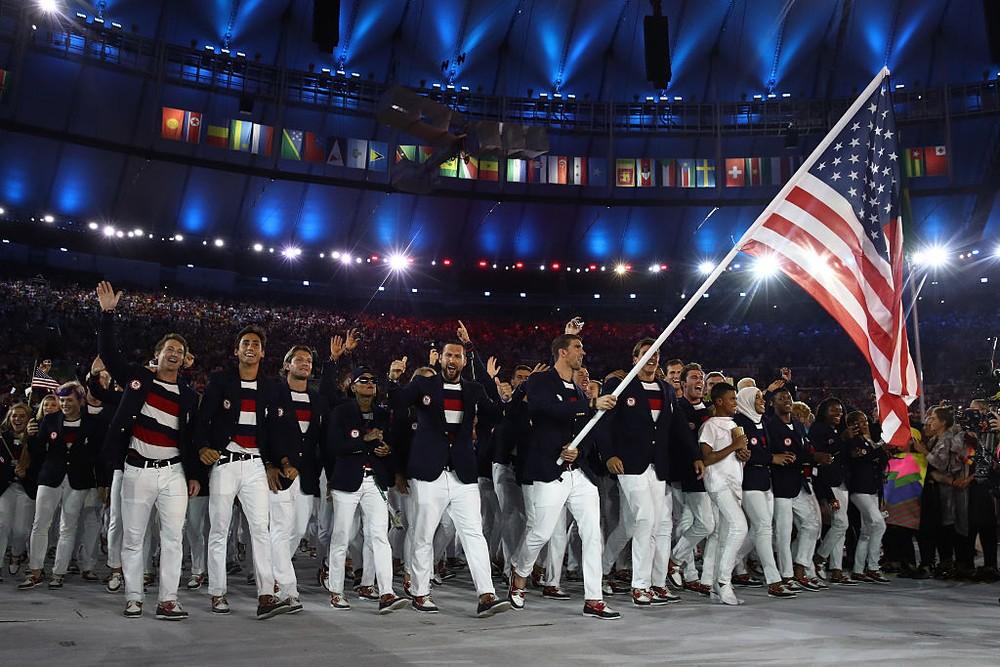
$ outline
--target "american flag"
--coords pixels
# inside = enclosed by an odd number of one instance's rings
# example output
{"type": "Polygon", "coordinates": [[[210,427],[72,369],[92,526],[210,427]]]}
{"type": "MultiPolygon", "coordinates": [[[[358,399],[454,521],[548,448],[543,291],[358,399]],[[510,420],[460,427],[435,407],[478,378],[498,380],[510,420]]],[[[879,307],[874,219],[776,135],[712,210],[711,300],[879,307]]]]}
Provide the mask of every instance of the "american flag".
{"type": "Polygon", "coordinates": [[[899,209],[900,158],[887,69],[883,70],[864,91],[748,231],[743,251],[775,263],[783,272],[807,291],[837,320],[864,355],[871,368],[884,441],[904,445],[910,436],[907,407],[918,394],[918,381],[909,350],[902,304],[902,226],[899,209]]]}
{"type": "Polygon", "coordinates": [[[38,388],[47,391],[55,391],[61,385],[58,381],[54,379],[39,367],[36,367],[33,374],[31,385],[32,389],[38,388]]]}

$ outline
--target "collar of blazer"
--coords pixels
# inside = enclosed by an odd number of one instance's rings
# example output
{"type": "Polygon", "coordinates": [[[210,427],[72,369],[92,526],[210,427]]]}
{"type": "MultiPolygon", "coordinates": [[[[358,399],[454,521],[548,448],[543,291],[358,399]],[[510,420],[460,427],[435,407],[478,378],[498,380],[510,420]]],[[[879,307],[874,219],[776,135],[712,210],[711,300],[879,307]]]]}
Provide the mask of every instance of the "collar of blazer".
{"type": "MultiPolygon", "coordinates": [[[[425,393],[422,403],[425,408],[433,411],[436,419],[444,426],[445,422],[443,389],[445,382],[443,376],[423,378],[430,393],[425,393]]],[[[449,384],[460,384],[462,393],[465,413],[475,409],[472,382],[460,377],[458,382],[449,384]]],[[[463,426],[472,421],[463,419],[463,426]]]]}

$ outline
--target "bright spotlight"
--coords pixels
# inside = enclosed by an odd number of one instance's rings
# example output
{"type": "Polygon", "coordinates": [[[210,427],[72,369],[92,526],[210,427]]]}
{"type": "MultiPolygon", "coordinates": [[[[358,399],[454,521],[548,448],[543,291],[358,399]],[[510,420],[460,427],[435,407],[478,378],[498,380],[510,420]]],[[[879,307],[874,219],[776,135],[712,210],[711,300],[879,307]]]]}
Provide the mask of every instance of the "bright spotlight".
{"type": "Polygon", "coordinates": [[[260,243],[254,243],[252,247],[255,252],[262,252],[264,248],[264,246],[260,243]]]}
{"type": "Polygon", "coordinates": [[[174,241],[179,242],[183,241],[184,239],[183,235],[181,234],[175,234],[173,238],[174,241]]]}
{"type": "Polygon", "coordinates": [[[43,221],[50,224],[54,222],[55,220],[53,216],[48,214],[43,217],[43,221]]]}
{"type": "Polygon", "coordinates": [[[140,228],[135,228],[133,231],[134,236],[138,237],[142,237],[144,235],[144,231],[140,228]]]}
{"type": "Polygon", "coordinates": [[[113,226],[108,225],[103,228],[103,232],[104,236],[109,237],[113,237],[116,231],[113,226]]]}
{"type": "Polygon", "coordinates": [[[215,238],[214,243],[215,247],[220,247],[220,248],[224,246],[224,240],[220,238],[215,238]]]}
{"type": "Polygon", "coordinates": [[[755,275],[759,279],[766,279],[775,276],[779,271],[779,264],[776,258],[772,255],[762,255],[755,260],[752,269],[755,275]]]}
{"type": "Polygon", "coordinates": [[[346,265],[350,265],[352,262],[352,256],[348,253],[341,253],[339,258],[342,264],[346,265]]]}
{"type": "Polygon", "coordinates": [[[281,251],[282,256],[288,259],[295,259],[301,255],[301,249],[294,247],[290,246],[285,248],[281,251]]]}
{"type": "Polygon", "coordinates": [[[40,10],[46,13],[54,13],[59,9],[57,0],[39,0],[37,4],[40,10]]]}
{"type": "Polygon", "coordinates": [[[945,266],[949,261],[949,252],[945,247],[937,245],[928,246],[914,253],[913,258],[913,262],[918,266],[934,269],[945,266]]]}
{"type": "Polygon", "coordinates": [[[715,264],[708,260],[706,260],[699,263],[698,270],[701,274],[706,275],[711,274],[715,268],[715,264]]]}
{"type": "Polygon", "coordinates": [[[89,222],[87,227],[91,230],[97,230],[99,227],[98,223],[94,222],[89,222]]]}
{"type": "Polygon", "coordinates": [[[388,258],[388,263],[391,270],[395,272],[400,272],[406,270],[409,265],[409,258],[402,254],[398,253],[393,253],[388,258]]]}
{"type": "Polygon", "coordinates": [[[613,271],[618,275],[624,275],[627,271],[627,266],[623,263],[617,263],[613,271]]]}
{"type": "Polygon", "coordinates": [[[4,215],[6,212],[4,208],[2,207],[0,207],[0,216],[4,215]]]}

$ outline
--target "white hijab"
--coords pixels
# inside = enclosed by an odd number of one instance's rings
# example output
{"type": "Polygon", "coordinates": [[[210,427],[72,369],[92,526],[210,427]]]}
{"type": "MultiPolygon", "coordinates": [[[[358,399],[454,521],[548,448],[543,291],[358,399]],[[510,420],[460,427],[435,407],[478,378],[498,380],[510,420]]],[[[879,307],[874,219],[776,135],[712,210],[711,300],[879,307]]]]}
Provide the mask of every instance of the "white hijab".
{"type": "Polygon", "coordinates": [[[762,414],[758,413],[755,407],[756,399],[757,395],[761,393],[760,389],[756,387],[745,387],[737,392],[737,412],[748,418],[755,424],[760,424],[762,420],[762,414]]]}

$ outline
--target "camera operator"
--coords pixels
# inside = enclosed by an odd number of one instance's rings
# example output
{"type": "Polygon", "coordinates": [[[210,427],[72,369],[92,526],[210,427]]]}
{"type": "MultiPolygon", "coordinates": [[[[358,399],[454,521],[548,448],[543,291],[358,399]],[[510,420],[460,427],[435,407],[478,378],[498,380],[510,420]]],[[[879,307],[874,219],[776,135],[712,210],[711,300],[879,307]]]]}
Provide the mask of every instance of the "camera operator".
{"type": "Polygon", "coordinates": [[[970,409],[966,411],[969,435],[973,435],[977,441],[972,464],[972,480],[968,488],[969,536],[969,549],[974,549],[977,535],[983,547],[984,564],[975,571],[976,581],[991,583],[1000,580],[1000,574],[997,569],[997,521],[995,504],[1000,476],[997,460],[997,448],[1000,441],[1000,417],[997,412],[986,400],[976,399],[970,402],[970,409]]]}
{"type": "Polygon", "coordinates": [[[936,406],[931,408],[924,422],[924,432],[927,439],[928,484],[925,489],[922,511],[922,529],[928,528],[934,534],[940,561],[935,571],[936,578],[949,578],[967,574],[972,562],[968,536],[968,496],[967,489],[972,480],[966,461],[967,454],[966,431],[956,422],[953,408],[946,406],[936,406]]]}

